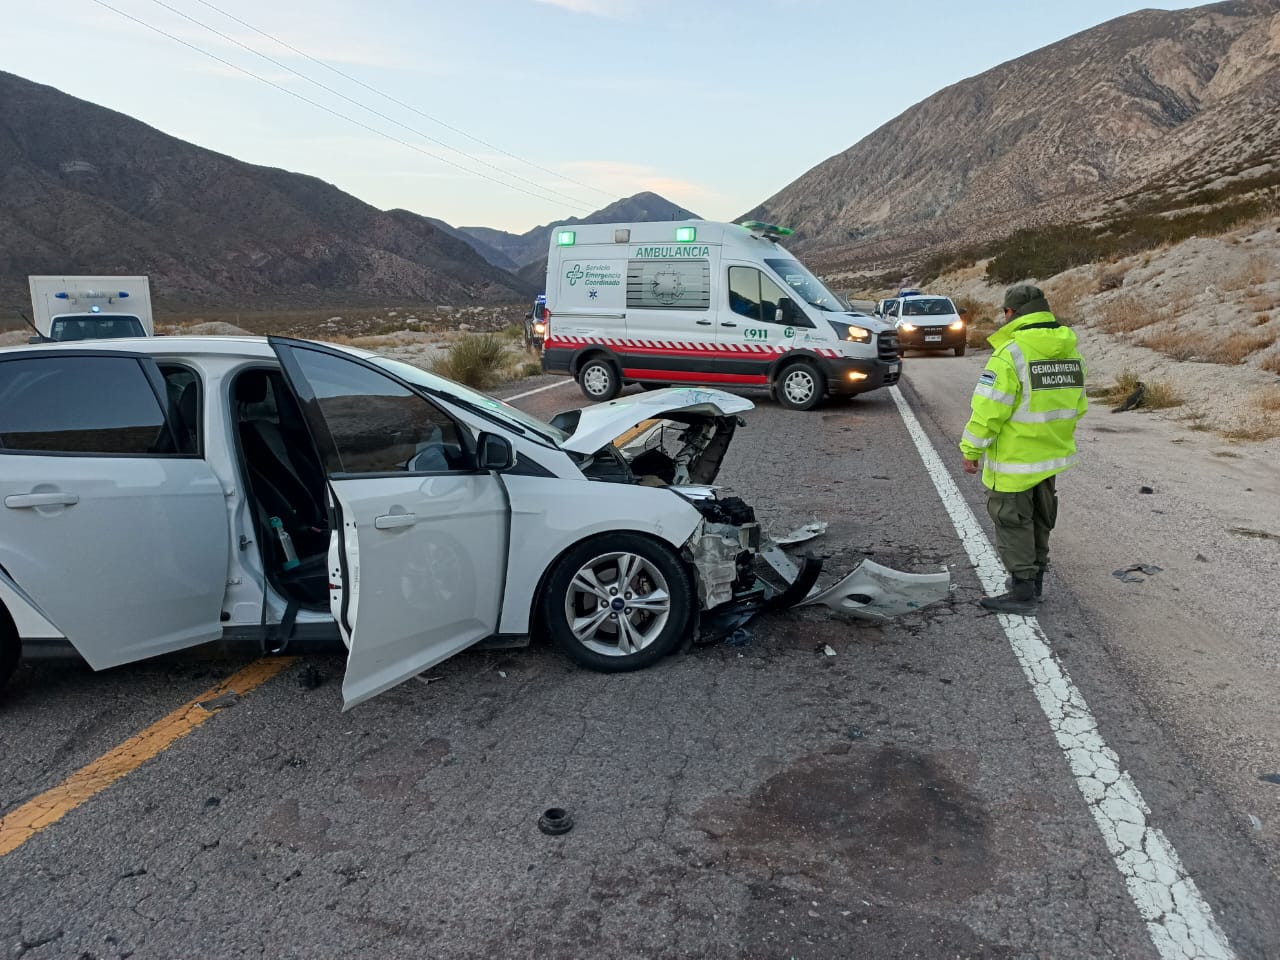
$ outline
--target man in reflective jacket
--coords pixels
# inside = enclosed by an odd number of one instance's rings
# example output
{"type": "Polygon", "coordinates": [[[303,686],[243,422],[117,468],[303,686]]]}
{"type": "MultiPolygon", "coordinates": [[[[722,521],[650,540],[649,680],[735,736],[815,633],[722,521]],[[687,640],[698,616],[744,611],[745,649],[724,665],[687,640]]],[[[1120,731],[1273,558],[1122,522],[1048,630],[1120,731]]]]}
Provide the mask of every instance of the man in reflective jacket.
{"type": "Polygon", "coordinates": [[[1003,595],[981,599],[982,606],[1003,613],[1030,614],[1042,595],[1044,572],[1048,563],[1048,541],[1057,517],[1056,475],[1071,465],[1076,457],[1074,435],[1077,422],[1086,412],[1085,369],[1074,332],[1056,321],[1041,289],[1026,283],[1009,288],[1003,303],[1005,324],[988,339],[994,351],[973,391],[971,416],[959,441],[966,474],[977,474],[979,459],[985,459],[981,477],[988,490],[988,511],[994,523],[998,553],[1010,575],[1003,595]]]}

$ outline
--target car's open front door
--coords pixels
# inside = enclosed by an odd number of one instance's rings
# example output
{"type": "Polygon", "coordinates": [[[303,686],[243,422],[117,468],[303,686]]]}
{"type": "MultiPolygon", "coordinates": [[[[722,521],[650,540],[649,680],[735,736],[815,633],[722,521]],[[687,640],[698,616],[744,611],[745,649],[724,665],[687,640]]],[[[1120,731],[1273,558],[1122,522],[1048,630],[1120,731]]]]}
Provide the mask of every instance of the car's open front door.
{"type": "Polygon", "coordinates": [[[302,341],[270,339],[301,405],[322,458],[341,522],[333,525],[342,595],[335,607],[350,648],[343,692],[347,709],[485,638],[496,630],[505,580],[509,512],[504,488],[496,475],[476,470],[472,439],[444,411],[393,376],[350,354],[302,341]]]}

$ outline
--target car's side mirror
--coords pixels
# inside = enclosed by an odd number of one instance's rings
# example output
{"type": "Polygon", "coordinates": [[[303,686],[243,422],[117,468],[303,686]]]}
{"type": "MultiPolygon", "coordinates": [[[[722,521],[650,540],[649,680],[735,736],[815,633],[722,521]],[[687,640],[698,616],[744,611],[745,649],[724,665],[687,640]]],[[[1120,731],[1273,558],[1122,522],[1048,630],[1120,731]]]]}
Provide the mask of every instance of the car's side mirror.
{"type": "Polygon", "coordinates": [[[525,315],[525,320],[529,320],[533,318],[533,313],[528,311],[525,315]]]}
{"type": "Polygon", "coordinates": [[[28,344],[38,344],[54,342],[51,338],[40,335],[36,335],[28,338],[28,344]]]}
{"type": "Polygon", "coordinates": [[[517,456],[509,440],[496,434],[490,433],[481,433],[478,439],[477,446],[478,450],[477,459],[479,469],[490,472],[500,472],[508,470],[515,466],[517,460],[517,456]]]}

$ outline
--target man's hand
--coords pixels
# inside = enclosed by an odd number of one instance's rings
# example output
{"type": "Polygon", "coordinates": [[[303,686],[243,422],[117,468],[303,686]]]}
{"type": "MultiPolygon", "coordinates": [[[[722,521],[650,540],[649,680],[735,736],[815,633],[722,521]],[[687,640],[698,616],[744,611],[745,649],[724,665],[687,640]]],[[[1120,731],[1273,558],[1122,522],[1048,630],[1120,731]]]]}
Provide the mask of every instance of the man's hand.
{"type": "Polygon", "coordinates": [[[963,469],[965,474],[972,475],[976,475],[978,472],[978,461],[975,460],[963,459],[963,469]]]}

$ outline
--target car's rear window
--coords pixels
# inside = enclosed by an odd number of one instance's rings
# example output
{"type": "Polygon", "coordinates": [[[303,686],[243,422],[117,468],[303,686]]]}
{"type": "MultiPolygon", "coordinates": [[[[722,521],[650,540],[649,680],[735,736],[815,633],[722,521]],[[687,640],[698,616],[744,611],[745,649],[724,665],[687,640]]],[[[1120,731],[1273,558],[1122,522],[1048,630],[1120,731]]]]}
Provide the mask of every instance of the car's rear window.
{"type": "Polygon", "coordinates": [[[129,357],[43,356],[0,361],[0,451],[94,455],[143,455],[172,452],[162,407],[139,361],[129,357]]]}

